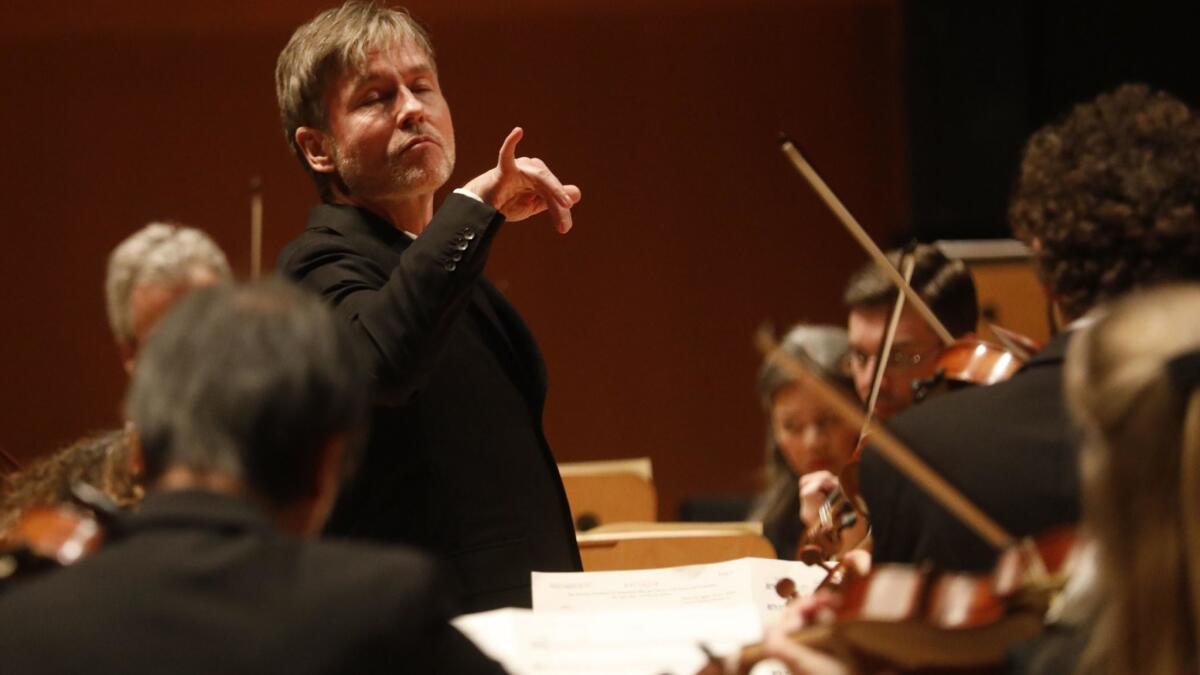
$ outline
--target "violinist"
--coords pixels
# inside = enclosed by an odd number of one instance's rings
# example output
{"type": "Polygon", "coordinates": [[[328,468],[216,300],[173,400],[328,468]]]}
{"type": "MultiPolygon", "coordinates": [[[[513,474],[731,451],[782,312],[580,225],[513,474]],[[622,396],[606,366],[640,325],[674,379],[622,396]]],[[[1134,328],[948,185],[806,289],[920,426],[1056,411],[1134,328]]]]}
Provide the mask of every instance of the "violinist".
{"type": "MultiPolygon", "coordinates": [[[[794,560],[807,524],[799,520],[800,504],[798,481],[800,476],[822,470],[837,475],[850,459],[856,447],[858,431],[830,413],[824,405],[817,401],[773,360],[767,359],[759,373],[758,391],[767,421],[766,468],[766,489],[760,496],[750,519],[762,521],[764,535],[773,543],[780,558],[794,560]]],[[[794,356],[804,357],[819,369],[824,376],[850,390],[846,359],[848,345],[845,331],[835,326],[799,325],[790,330],[781,342],[781,349],[794,356]]]]}
{"type": "Polygon", "coordinates": [[[125,372],[132,375],[139,348],[171,305],[193,289],[233,279],[231,269],[225,255],[212,239],[200,230],[175,223],[152,222],[123,240],[109,255],[105,284],[105,294],[108,319],[125,372]]]}
{"type": "MultiPolygon", "coordinates": [[[[122,240],[109,255],[104,288],[108,320],[122,365],[127,374],[132,374],[139,348],[171,305],[192,289],[232,279],[232,273],[225,255],[210,237],[198,229],[172,223],[152,222],[122,240]]],[[[6,477],[0,495],[0,535],[7,531],[28,507],[56,505],[68,502],[72,485],[81,481],[100,489],[118,505],[128,507],[140,501],[140,489],[135,479],[137,468],[132,465],[125,430],[115,429],[91,434],[6,477]]]]}
{"type": "MultiPolygon", "coordinates": [[[[844,303],[848,309],[848,331],[851,348],[849,362],[859,400],[866,402],[891,309],[898,294],[895,284],[875,263],[869,263],[851,275],[844,292],[844,303]]],[[[885,421],[911,406],[914,400],[914,384],[934,375],[937,358],[944,345],[934,330],[913,308],[906,306],[900,316],[890,357],[886,365],[874,413],[877,419],[885,421]]],[[[969,271],[962,261],[948,259],[935,245],[919,244],[912,251],[914,263],[911,284],[955,339],[975,332],[979,313],[976,289],[969,271]]],[[[898,268],[901,250],[888,253],[888,259],[898,268]]]]}
{"type": "MultiPolygon", "coordinates": [[[[1093,307],[1136,289],[1167,281],[1200,277],[1200,147],[1200,119],[1179,100],[1141,85],[1127,85],[1076,107],[1062,122],[1042,128],[1027,142],[1009,211],[1013,232],[1035,251],[1039,273],[1051,302],[1068,326],[1008,382],[942,395],[891,419],[890,428],[928,463],[1014,536],[1024,536],[1075,523],[1079,517],[1079,490],[1076,472],[1076,442],[1063,400],[1063,359],[1071,334],[1090,319],[1093,307]]],[[[861,462],[861,491],[871,511],[875,562],[929,562],[946,569],[986,571],[995,563],[997,551],[967,529],[868,447],[861,462]]]]}
{"type": "Polygon", "coordinates": [[[139,511],[119,521],[114,537],[98,553],[68,568],[18,585],[0,597],[0,648],[6,673],[309,673],[378,672],[383,664],[403,672],[502,673],[447,622],[453,609],[437,578],[433,561],[415,550],[316,540],[365,430],[369,384],[365,368],[352,342],[320,300],[278,280],[254,285],[221,285],[192,292],[165,318],[142,350],[126,402],[127,413],[138,429],[148,492],[139,511]]]}
{"type": "MultiPolygon", "coordinates": [[[[848,309],[849,369],[855,392],[864,403],[868,403],[879,357],[893,309],[899,293],[893,281],[875,264],[869,263],[851,275],[844,292],[844,302],[848,309]]],[[[872,417],[884,421],[912,405],[917,384],[935,375],[937,359],[945,345],[932,327],[910,305],[904,305],[895,326],[891,348],[879,380],[872,417]]],[[[973,279],[962,261],[948,259],[935,245],[919,244],[910,250],[912,268],[910,283],[954,338],[974,333],[978,319],[978,301],[973,279]]],[[[801,520],[809,524],[815,520],[819,509],[840,486],[837,471],[818,470],[800,475],[801,520]]],[[[902,250],[894,250],[887,255],[891,263],[899,269],[902,250]]]]}

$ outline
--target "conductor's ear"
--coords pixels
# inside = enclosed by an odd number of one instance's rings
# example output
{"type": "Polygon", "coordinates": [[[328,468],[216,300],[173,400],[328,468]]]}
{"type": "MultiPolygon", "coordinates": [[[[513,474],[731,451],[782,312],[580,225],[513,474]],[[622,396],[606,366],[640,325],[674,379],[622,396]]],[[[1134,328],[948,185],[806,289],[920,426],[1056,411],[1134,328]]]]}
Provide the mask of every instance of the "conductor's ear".
{"type": "Polygon", "coordinates": [[[324,132],[318,129],[310,127],[299,127],[295,132],[295,140],[312,170],[319,173],[334,173],[335,167],[332,139],[324,132]]]}

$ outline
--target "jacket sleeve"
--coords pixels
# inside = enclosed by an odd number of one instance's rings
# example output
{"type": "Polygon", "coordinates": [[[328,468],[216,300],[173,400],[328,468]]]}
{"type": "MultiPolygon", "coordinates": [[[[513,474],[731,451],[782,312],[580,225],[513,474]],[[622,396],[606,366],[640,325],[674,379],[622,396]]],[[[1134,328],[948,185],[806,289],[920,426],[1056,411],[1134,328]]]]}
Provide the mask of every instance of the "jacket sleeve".
{"type": "Polygon", "coordinates": [[[493,207],[464,196],[452,193],[420,236],[401,253],[399,264],[389,274],[364,252],[363,243],[334,231],[308,232],[280,262],[281,273],[322,296],[351,328],[359,348],[370,367],[378,402],[396,405],[405,403],[420,390],[436,362],[450,327],[466,306],[476,281],[481,277],[492,240],[504,219],[493,207]]]}

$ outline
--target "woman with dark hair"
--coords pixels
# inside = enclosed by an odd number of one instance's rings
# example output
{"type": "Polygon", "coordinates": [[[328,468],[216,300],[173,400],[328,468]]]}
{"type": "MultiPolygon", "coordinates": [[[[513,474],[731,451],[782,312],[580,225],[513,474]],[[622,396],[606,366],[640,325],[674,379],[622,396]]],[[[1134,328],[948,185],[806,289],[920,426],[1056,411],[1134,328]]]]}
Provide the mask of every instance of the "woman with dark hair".
{"type": "MultiPolygon", "coordinates": [[[[761,369],[758,384],[759,396],[767,418],[765,488],[753,509],[751,519],[762,521],[764,534],[773,543],[780,558],[795,559],[806,524],[801,521],[799,479],[803,475],[824,471],[837,475],[850,459],[855,449],[858,431],[847,426],[810,395],[777,364],[767,361],[761,369]]],[[[798,325],[787,334],[780,346],[786,353],[807,360],[826,377],[851,393],[854,389],[846,368],[848,348],[846,332],[839,327],[816,325],[798,325]]]]}

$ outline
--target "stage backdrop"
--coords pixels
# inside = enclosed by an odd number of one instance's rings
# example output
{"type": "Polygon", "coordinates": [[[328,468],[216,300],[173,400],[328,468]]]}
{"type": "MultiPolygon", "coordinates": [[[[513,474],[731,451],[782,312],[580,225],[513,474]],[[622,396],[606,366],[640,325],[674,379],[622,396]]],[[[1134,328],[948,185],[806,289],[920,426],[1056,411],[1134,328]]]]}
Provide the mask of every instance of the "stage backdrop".
{"type": "MultiPolygon", "coordinates": [[[[782,129],[794,135],[868,229],[882,239],[903,228],[907,206],[899,7],[891,1],[527,0],[444,3],[430,0],[409,3],[434,36],[443,84],[455,115],[459,152],[453,187],[491,166],[505,133],[518,123],[528,131],[520,152],[545,159],[562,178],[582,186],[572,233],[559,237],[543,218],[504,227],[487,272],[525,316],[545,353],[551,379],[545,427],[560,461],[651,456],[666,518],[688,494],[752,491],[761,460],[763,424],[753,388],[759,360],[751,336],[764,320],[782,328],[798,320],[842,322],[839,294],[847,274],[866,259],[778,153],[775,134],[782,129]]],[[[92,430],[117,425],[124,382],[102,309],[105,256],[118,241],[150,219],[172,219],[203,228],[226,250],[240,277],[249,269],[248,184],[257,175],[265,184],[266,264],[302,227],[315,192],[287,150],[277,123],[272,82],[274,59],[294,27],[330,3],[290,0],[252,2],[81,2],[70,5],[17,0],[0,27],[5,231],[0,263],[5,328],[0,339],[5,361],[0,446],[26,461],[92,430]]]]}

